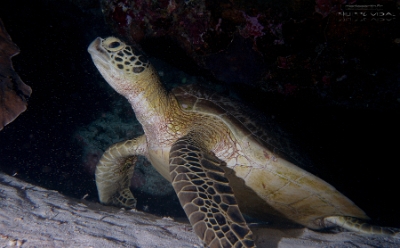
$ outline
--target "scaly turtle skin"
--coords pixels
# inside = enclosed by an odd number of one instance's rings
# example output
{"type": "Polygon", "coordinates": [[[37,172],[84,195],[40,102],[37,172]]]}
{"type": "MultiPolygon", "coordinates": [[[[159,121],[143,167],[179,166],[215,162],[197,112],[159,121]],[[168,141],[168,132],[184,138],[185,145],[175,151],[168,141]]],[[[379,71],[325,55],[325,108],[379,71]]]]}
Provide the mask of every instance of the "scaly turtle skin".
{"type": "Polygon", "coordinates": [[[245,115],[242,107],[226,98],[189,86],[177,88],[168,94],[160,82],[158,75],[145,56],[139,54],[135,49],[113,36],[105,39],[97,38],[88,48],[94,63],[107,82],[130,102],[138,120],[141,124],[145,134],[132,140],[125,141],[115,144],[106,150],[96,167],[96,182],[101,203],[134,208],[136,204],[136,200],[128,188],[133,174],[136,156],[140,155],[145,156],[163,177],[170,181],[195,232],[208,247],[255,247],[251,232],[242,215],[241,211],[260,217],[275,213],[312,229],[320,229],[337,225],[347,229],[361,232],[393,234],[392,229],[372,226],[361,221],[369,217],[351,201],[326,182],[289,162],[275,153],[276,147],[272,144],[271,137],[245,115]]]}

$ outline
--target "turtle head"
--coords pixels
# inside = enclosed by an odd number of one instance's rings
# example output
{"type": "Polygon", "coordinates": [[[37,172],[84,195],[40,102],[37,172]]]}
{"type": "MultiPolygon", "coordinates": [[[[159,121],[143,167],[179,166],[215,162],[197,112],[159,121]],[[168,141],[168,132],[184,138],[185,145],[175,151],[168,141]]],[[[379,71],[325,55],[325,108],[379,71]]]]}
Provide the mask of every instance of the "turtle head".
{"type": "Polygon", "coordinates": [[[103,39],[99,37],[92,42],[88,48],[88,52],[89,52],[95,65],[101,74],[110,85],[118,92],[122,95],[127,97],[132,91],[137,91],[141,84],[140,83],[147,79],[150,76],[154,76],[155,72],[148,60],[145,56],[141,54],[135,49],[125,43],[116,37],[110,37],[103,39]]]}

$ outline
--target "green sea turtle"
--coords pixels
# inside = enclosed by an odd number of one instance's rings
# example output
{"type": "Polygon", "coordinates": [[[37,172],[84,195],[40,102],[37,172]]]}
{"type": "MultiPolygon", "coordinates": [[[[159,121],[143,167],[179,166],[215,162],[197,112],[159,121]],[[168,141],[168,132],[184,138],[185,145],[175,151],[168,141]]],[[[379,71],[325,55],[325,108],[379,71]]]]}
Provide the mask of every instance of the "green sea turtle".
{"type": "Polygon", "coordinates": [[[169,93],[164,89],[155,70],[146,58],[132,47],[115,37],[95,39],[88,48],[94,63],[104,78],[114,89],[128,100],[144,130],[144,135],[131,140],[124,141],[113,145],[105,151],[96,168],[96,182],[101,203],[134,208],[136,204],[136,200],[128,188],[133,174],[136,156],[141,155],[146,157],[162,176],[171,182],[182,206],[195,232],[208,247],[255,247],[251,231],[241,213],[260,216],[267,212],[277,214],[312,229],[321,229],[338,225],[346,229],[368,233],[394,234],[392,229],[373,226],[363,222],[368,216],[351,201],[326,182],[291,163],[276,154],[274,145],[270,142],[270,135],[260,128],[244,114],[241,106],[224,97],[190,86],[176,88],[169,93]]]}

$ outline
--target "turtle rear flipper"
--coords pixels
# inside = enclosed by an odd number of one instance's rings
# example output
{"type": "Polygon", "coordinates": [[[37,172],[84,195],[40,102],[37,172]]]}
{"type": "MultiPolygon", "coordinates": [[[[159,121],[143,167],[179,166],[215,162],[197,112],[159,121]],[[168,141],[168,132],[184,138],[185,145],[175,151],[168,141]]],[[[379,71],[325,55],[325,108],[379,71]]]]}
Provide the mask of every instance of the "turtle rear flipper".
{"type": "Polygon", "coordinates": [[[106,150],[97,164],[95,173],[97,189],[98,189],[99,199],[101,203],[121,207],[136,208],[136,200],[129,188],[134,171],[135,164],[137,159],[137,155],[143,155],[142,148],[146,141],[145,136],[138,137],[140,138],[125,141],[114,144],[106,150]]]}
{"type": "Polygon", "coordinates": [[[223,162],[207,151],[198,146],[199,142],[193,138],[193,136],[187,135],[175,142],[170,151],[170,173],[173,187],[177,194],[180,202],[195,232],[208,247],[255,247],[251,231],[247,225],[240,211],[232,189],[229,184],[228,180],[224,175],[223,169],[219,167],[223,162]]]}
{"type": "Polygon", "coordinates": [[[326,226],[338,226],[344,229],[361,233],[373,235],[385,235],[392,236],[399,235],[400,231],[399,229],[387,227],[383,227],[370,224],[363,220],[357,218],[345,216],[328,216],[330,217],[325,217],[324,220],[326,226]]]}

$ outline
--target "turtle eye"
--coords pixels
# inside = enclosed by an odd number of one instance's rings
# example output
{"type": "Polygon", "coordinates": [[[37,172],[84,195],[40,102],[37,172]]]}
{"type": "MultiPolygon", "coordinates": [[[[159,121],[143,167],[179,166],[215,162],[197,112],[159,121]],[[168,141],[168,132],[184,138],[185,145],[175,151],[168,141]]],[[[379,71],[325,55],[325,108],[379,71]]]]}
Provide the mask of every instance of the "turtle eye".
{"type": "Polygon", "coordinates": [[[113,37],[109,37],[104,40],[103,41],[103,45],[108,51],[115,52],[123,50],[126,46],[124,42],[122,42],[117,38],[113,37]]]}
{"type": "Polygon", "coordinates": [[[121,44],[120,42],[115,41],[109,44],[109,48],[113,48],[111,49],[119,47],[121,44]]]}

